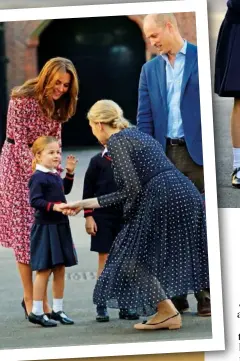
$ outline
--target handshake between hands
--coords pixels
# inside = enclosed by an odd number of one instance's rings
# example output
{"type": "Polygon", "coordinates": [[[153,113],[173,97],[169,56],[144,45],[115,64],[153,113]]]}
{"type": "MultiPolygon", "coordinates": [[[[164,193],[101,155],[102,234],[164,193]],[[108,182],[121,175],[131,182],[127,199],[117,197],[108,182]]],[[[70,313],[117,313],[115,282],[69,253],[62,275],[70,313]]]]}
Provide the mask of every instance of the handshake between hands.
{"type": "Polygon", "coordinates": [[[64,203],[54,204],[53,209],[53,211],[55,211],[63,213],[65,215],[70,216],[74,216],[78,214],[83,208],[81,201],[76,201],[78,202],[64,203]]]}

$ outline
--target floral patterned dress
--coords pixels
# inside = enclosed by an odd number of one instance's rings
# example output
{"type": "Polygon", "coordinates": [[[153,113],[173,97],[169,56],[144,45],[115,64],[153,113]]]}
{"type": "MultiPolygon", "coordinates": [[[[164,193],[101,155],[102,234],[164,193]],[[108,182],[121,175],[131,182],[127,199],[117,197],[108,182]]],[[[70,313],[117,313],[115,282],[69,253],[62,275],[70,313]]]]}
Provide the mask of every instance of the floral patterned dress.
{"type": "Polygon", "coordinates": [[[13,248],[15,255],[17,261],[25,264],[29,264],[30,258],[30,231],[33,220],[33,209],[29,206],[28,182],[32,173],[32,154],[29,146],[40,136],[55,136],[61,143],[61,123],[57,121],[50,119],[44,115],[36,99],[23,97],[24,98],[11,98],[9,104],[7,119],[7,132],[6,137],[14,141],[14,145],[6,140],[3,146],[0,158],[0,244],[5,247],[13,248]]]}

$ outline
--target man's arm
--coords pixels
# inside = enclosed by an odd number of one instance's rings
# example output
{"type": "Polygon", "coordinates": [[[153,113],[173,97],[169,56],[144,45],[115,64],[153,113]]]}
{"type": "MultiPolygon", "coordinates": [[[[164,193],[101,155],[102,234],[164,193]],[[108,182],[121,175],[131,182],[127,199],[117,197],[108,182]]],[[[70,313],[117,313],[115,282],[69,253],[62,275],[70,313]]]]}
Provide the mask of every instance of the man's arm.
{"type": "Polygon", "coordinates": [[[139,130],[148,134],[153,135],[154,133],[154,129],[153,122],[151,105],[148,86],[145,71],[145,66],[143,66],[141,71],[139,83],[138,98],[138,103],[137,122],[137,126],[139,130]]]}

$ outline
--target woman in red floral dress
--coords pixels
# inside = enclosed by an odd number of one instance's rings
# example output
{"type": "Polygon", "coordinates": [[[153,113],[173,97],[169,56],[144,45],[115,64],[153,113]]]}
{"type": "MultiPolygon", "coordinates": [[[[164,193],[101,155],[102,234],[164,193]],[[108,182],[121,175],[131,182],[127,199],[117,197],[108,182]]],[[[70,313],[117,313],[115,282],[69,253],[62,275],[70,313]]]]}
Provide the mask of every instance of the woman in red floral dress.
{"type": "MultiPolygon", "coordinates": [[[[5,247],[11,247],[14,251],[23,286],[24,294],[22,305],[28,314],[32,307],[32,271],[29,263],[30,259],[30,229],[33,222],[33,212],[29,204],[28,182],[32,172],[32,155],[30,149],[32,143],[39,137],[43,135],[56,137],[61,144],[61,124],[73,116],[76,110],[78,91],[78,80],[75,67],[70,60],[58,57],[50,59],[45,65],[38,76],[25,82],[22,86],[14,88],[12,92],[8,110],[6,139],[2,149],[0,160],[0,244],[5,247]]],[[[49,305],[45,301],[45,312],[50,312],[49,305]]]]}

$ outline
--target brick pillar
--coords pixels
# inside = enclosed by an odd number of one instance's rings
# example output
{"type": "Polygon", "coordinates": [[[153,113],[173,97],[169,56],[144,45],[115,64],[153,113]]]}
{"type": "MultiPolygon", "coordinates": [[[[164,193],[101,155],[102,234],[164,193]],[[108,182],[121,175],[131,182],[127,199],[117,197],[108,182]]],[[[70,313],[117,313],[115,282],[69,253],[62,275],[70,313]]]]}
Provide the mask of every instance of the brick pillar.
{"type": "Polygon", "coordinates": [[[38,74],[37,49],[39,42],[38,38],[34,38],[36,39],[28,39],[27,43],[26,41],[25,58],[25,64],[24,68],[25,72],[24,73],[25,79],[29,79],[34,77],[38,74]]]}
{"type": "Polygon", "coordinates": [[[196,22],[195,13],[193,12],[190,12],[186,13],[178,13],[174,14],[176,17],[181,35],[187,40],[192,43],[197,44],[196,29],[196,22]]]}
{"type": "Polygon", "coordinates": [[[7,57],[9,61],[7,68],[7,89],[9,94],[13,86],[21,85],[26,79],[31,78],[36,76],[38,72],[37,67],[37,51],[38,41],[37,37],[32,38],[31,35],[36,28],[43,22],[39,21],[21,21],[19,22],[10,22],[6,23],[5,30],[6,58],[7,57]]]}

